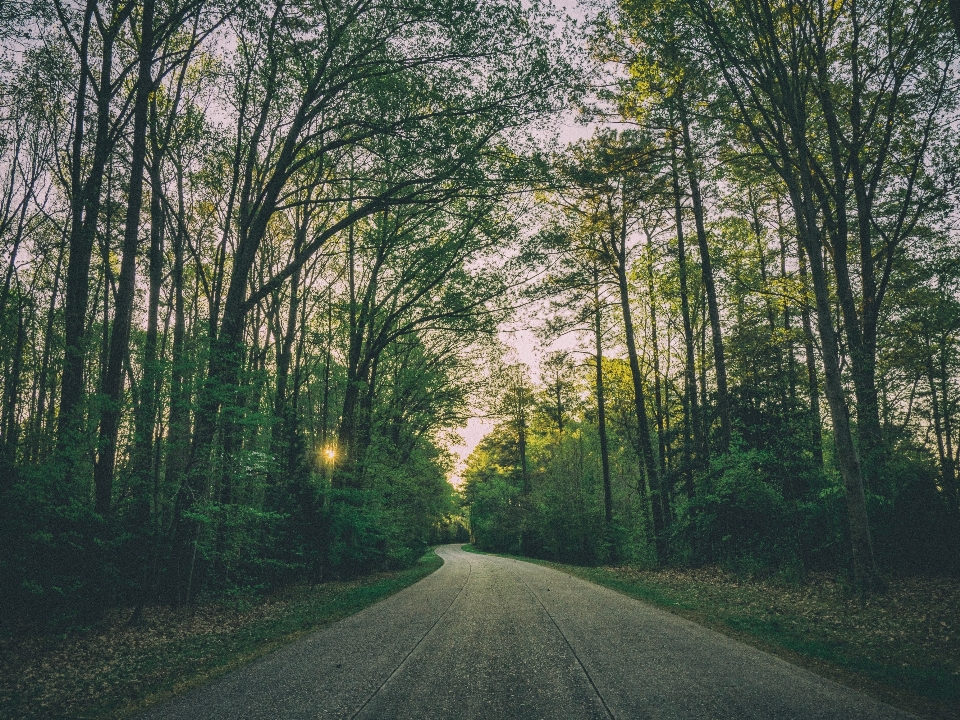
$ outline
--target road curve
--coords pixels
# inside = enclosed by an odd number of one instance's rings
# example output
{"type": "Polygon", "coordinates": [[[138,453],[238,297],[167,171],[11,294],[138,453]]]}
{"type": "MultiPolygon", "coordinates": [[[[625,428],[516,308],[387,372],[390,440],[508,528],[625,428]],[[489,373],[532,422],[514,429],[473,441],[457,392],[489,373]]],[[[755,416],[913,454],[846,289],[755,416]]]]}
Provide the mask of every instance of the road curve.
{"type": "Polygon", "coordinates": [[[146,720],[288,720],[332,718],[535,720],[540,718],[697,719],[905,719],[914,717],[760,651],[615,592],[541,566],[499,557],[465,553],[455,545],[437,549],[445,563],[437,572],[392,597],[141,716],[146,720]]]}

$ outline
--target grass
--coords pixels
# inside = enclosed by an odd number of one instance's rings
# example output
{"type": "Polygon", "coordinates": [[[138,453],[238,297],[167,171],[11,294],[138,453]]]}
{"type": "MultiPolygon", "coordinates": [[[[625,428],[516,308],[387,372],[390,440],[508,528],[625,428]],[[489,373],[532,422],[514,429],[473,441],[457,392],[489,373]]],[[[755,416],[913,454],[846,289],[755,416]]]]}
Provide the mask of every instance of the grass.
{"type": "Polygon", "coordinates": [[[0,718],[26,720],[120,719],[214,679],[316,629],[350,615],[418,581],[441,566],[443,561],[431,551],[410,569],[375,574],[354,580],[291,588],[243,606],[208,605],[180,611],[159,607],[145,609],[142,621],[135,627],[128,626],[129,611],[112,613],[96,629],[80,634],[57,638],[47,636],[0,640],[0,718]]]}
{"type": "Polygon", "coordinates": [[[747,579],[717,568],[645,570],[629,567],[583,567],[525,558],[517,558],[546,565],[650,603],[745,642],[910,711],[935,718],[960,720],[960,578],[890,578],[887,591],[860,604],[833,578],[825,574],[810,575],[802,582],[747,579]]]}

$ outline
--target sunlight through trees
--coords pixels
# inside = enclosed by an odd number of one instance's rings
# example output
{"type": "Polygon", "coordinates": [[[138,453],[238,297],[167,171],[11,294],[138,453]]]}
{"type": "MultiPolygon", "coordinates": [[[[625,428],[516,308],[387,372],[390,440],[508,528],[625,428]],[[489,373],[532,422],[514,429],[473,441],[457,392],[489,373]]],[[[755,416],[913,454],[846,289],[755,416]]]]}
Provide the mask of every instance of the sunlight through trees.
{"type": "Polygon", "coordinates": [[[958,39],[946,4],[935,1],[621,0],[575,23],[550,5],[518,0],[283,1],[223,3],[210,0],[54,0],[0,12],[0,326],[0,615],[59,629],[83,624],[107,607],[189,603],[411,564],[431,542],[473,538],[480,547],[590,563],[725,564],[765,572],[827,569],[846,576],[862,595],[883,587],[884,573],[960,569],[958,203],[958,39]],[[478,414],[498,423],[467,460],[460,494],[448,484],[456,429],[478,414]],[[497,334],[509,321],[536,332],[544,349],[538,367],[508,360],[497,334]],[[553,132],[572,114],[592,128],[590,136],[564,146],[553,132]]]}

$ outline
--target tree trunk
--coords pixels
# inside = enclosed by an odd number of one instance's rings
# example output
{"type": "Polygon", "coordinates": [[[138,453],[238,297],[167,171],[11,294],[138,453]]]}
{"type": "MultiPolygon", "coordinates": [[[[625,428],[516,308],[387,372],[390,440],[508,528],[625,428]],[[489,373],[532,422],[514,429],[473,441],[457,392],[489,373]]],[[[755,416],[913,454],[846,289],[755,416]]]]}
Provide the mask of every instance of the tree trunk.
{"type": "MultiPolygon", "coordinates": [[[[12,363],[4,387],[4,399],[2,413],[4,421],[2,426],[3,440],[3,453],[7,462],[11,468],[16,461],[20,427],[17,414],[17,402],[20,395],[20,381],[23,364],[23,357],[27,339],[24,309],[22,299],[17,310],[17,328],[12,357],[12,363]]],[[[9,470],[4,470],[6,477],[13,477],[9,470]]]]}
{"type": "Polygon", "coordinates": [[[667,455],[664,411],[665,403],[661,386],[661,372],[654,277],[652,240],[648,244],[647,278],[648,290],[650,301],[650,323],[651,347],[653,358],[654,382],[654,401],[657,430],[658,451],[661,473],[665,474],[667,469],[666,460],[667,455]]]}
{"type": "Polygon", "coordinates": [[[604,498],[604,515],[607,528],[611,525],[613,520],[612,491],[609,462],[609,451],[606,424],[606,414],[604,392],[601,311],[599,292],[599,270],[595,264],[593,272],[594,290],[594,323],[596,370],[596,395],[598,415],[598,425],[604,498]]]}
{"type": "MultiPolygon", "coordinates": [[[[787,364],[789,397],[791,401],[796,401],[796,356],[794,335],[792,331],[792,318],[790,305],[784,301],[782,317],[783,326],[787,339],[787,346],[788,360],[787,364]]],[[[780,248],[780,275],[783,280],[788,277],[787,268],[788,247],[786,238],[779,228],[782,227],[782,219],[780,215],[779,197],[777,203],[778,221],[778,232],[780,248]]]]}
{"type": "Polygon", "coordinates": [[[882,432],[879,411],[879,401],[876,383],[876,339],[871,340],[865,334],[865,318],[859,317],[846,257],[846,243],[834,238],[834,251],[832,255],[837,283],[836,289],[843,320],[843,328],[850,360],[849,368],[854,387],[856,403],[858,449],[865,461],[867,470],[865,474],[867,482],[877,491],[876,482],[878,473],[883,461],[882,432]]]}
{"type": "MultiPolygon", "coordinates": [[[[45,445],[44,440],[52,430],[52,425],[46,417],[48,411],[47,404],[48,393],[53,389],[47,386],[56,383],[55,376],[52,382],[47,378],[50,370],[55,317],[63,264],[66,253],[66,248],[62,247],[59,251],[45,327],[44,336],[44,342],[37,384],[39,395],[30,454],[31,461],[35,462],[50,449],[45,445]]],[[[50,402],[50,411],[55,404],[50,402]]]]}
{"type": "Polygon", "coordinates": [[[951,510],[956,515],[958,511],[958,504],[955,489],[955,471],[952,455],[946,445],[936,382],[936,372],[933,364],[932,349],[929,341],[929,337],[925,337],[926,359],[926,365],[934,427],[943,483],[943,488],[951,510]]]}
{"type": "Polygon", "coordinates": [[[329,418],[329,407],[330,385],[331,374],[330,369],[333,338],[332,319],[332,287],[328,286],[327,301],[327,330],[325,347],[323,391],[322,406],[322,425],[321,438],[325,453],[328,436],[329,418]]]}
{"type": "MultiPolygon", "coordinates": [[[[349,329],[349,344],[347,357],[346,378],[338,439],[340,452],[348,468],[356,459],[356,417],[360,388],[366,376],[367,367],[360,368],[366,322],[367,293],[361,308],[357,301],[355,242],[353,228],[348,231],[348,281],[350,298],[348,315],[349,329]]],[[[334,476],[335,484],[341,484],[344,479],[341,472],[334,476]]]]}
{"type": "Polygon", "coordinates": [[[805,295],[801,307],[801,320],[804,333],[804,345],[807,373],[811,442],[811,449],[816,466],[822,469],[824,465],[822,434],[822,426],[820,410],[820,392],[813,341],[813,331],[807,299],[807,294],[809,290],[805,252],[801,243],[798,249],[798,260],[801,283],[805,295]]]}
{"type": "Polygon", "coordinates": [[[853,442],[848,409],[844,393],[839,360],[839,347],[833,322],[832,311],[824,266],[823,251],[816,221],[816,211],[811,202],[804,202],[804,198],[812,198],[812,193],[807,187],[802,193],[797,187],[790,187],[791,199],[795,208],[798,231],[807,252],[817,312],[817,323],[821,342],[826,394],[831,413],[835,446],[843,480],[850,528],[853,565],[856,584],[862,594],[872,590],[881,583],[874,556],[866,508],[863,479],[856,447],[853,442]]]}
{"type": "Polygon", "coordinates": [[[674,145],[671,157],[676,230],[681,308],[685,344],[684,403],[685,417],[684,460],[685,490],[689,500],[694,496],[693,463],[691,458],[690,437],[692,427],[693,443],[699,465],[705,466],[709,463],[708,446],[703,437],[703,425],[701,421],[697,387],[694,338],[690,313],[687,279],[687,265],[683,224],[681,194],[674,145]]]}
{"type": "MultiPolygon", "coordinates": [[[[274,403],[274,414],[277,427],[272,439],[272,452],[276,462],[286,476],[290,475],[294,466],[293,449],[296,432],[295,417],[292,412],[287,390],[294,342],[298,328],[299,299],[301,271],[299,269],[291,276],[289,305],[285,328],[279,336],[276,373],[276,391],[274,403]]],[[[304,218],[302,227],[298,229],[293,253],[298,253],[307,229],[308,218],[304,218]]]]}
{"type": "Polygon", "coordinates": [[[948,350],[949,344],[946,336],[940,336],[940,384],[942,404],[941,414],[942,418],[945,443],[945,458],[950,458],[944,474],[945,490],[950,496],[950,505],[956,510],[960,504],[956,476],[956,463],[953,452],[953,421],[948,386],[948,379],[950,356],[948,350]]]}
{"type": "Polygon", "coordinates": [[[527,458],[527,424],[525,411],[522,408],[517,422],[518,430],[518,448],[521,476],[522,491],[525,498],[529,496],[531,489],[527,458]]]}
{"type": "Polygon", "coordinates": [[[721,426],[719,449],[721,454],[728,451],[732,432],[724,350],[718,303],[705,225],[701,191],[696,170],[686,108],[682,101],[679,107],[685,163],[690,185],[692,203],[701,261],[701,270],[712,334],[712,340],[717,386],[717,409],[721,426]]]}
{"type": "Polygon", "coordinates": [[[163,265],[163,238],[164,218],[161,201],[162,188],[160,169],[160,150],[154,142],[152,164],[149,171],[151,183],[149,277],[147,324],[143,353],[143,374],[141,399],[135,410],[135,432],[133,458],[134,503],[137,507],[135,513],[143,523],[149,516],[149,502],[148,495],[153,457],[155,428],[161,371],[160,361],[158,356],[159,312],[163,265]]]}
{"type": "Polygon", "coordinates": [[[136,280],[136,259],[139,243],[140,221],[143,197],[143,183],[147,146],[147,132],[150,97],[153,87],[152,73],[154,34],[154,0],[144,0],[138,63],[139,67],[133,113],[133,135],[131,149],[130,179],[119,282],[104,389],[105,400],[100,422],[99,454],[94,468],[95,488],[95,512],[106,517],[110,510],[119,428],[122,411],[122,398],[124,365],[128,356],[136,280]]]}
{"type": "MultiPolygon", "coordinates": [[[[813,153],[809,146],[810,118],[830,114],[824,102],[812,108],[811,91],[824,90],[816,99],[829,100],[831,95],[816,84],[817,68],[801,59],[808,55],[782,54],[785,44],[755,50],[755,41],[791,27],[794,17],[789,15],[787,26],[778,25],[780,17],[761,10],[755,17],[744,19],[744,31],[754,39],[734,42],[710,4],[686,4],[702,20],[712,49],[721,56],[719,64],[736,101],[742,119],[760,150],[786,184],[795,213],[798,234],[807,252],[816,306],[825,377],[825,393],[829,404],[838,461],[843,479],[849,521],[855,582],[863,593],[881,584],[875,561],[866,510],[863,475],[853,438],[840,369],[840,347],[833,321],[823,253],[820,223],[822,218],[834,240],[833,257],[841,300],[846,296],[841,275],[846,262],[846,228],[840,228],[830,214],[830,203],[820,194],[813,153]],[[763,106],[761,120],[757,115],[758,103],[763,106]],[[743,56],[738,49],[749,48],[743,56]],[[740,81],[751,87],[746,91],[740,81]]],[[[834,178],[841,183],[848,177],[837,147],[837,133],[829,133],[834,178]]],[[[840,184],[831,191],[837,211],[844,209],[849,199],[840,184]]],[[[794,45],[795,52],[813,53],[820,49],[805,40],[794,45]]],[[[810,16],[801,13],[796,20],[805,32],[810,16]]],[[[857,327],[855,322],[845,330],[849,334],[857,327]]]]}
{"type": "Polygon", "coordinates": [[[71,224],[64,304],[64,355],[57,434],[59,453],[65,458],[67,479],[72,477],[74,465],[80,452],[79,445],[83,432],[84,369],[86,349],[86,317],[89,294],[89,272],[100,211],[102,183],[110,149],[109,125],[110,113],[113,36],[107,32],[103,37],[99,91],[97,97],[97,120],[92,162],[86,181],[82,177],[84,162],[83,151],[87,80],[89,68],[87,55],[91,20],[96,4],[93,0],[88,0],[80,51],[79,84],[71,165],[71,224]]]}
{"type": "Polygon", "coordinates": [[[638,426],[638,445],[650,487],[649,492],[651,500],[654,529],[655,552],[658,563],[666,558],[666,538],[665,534],[667,513],[661,487],[657,461],[653,450],[649,425],[646,412],[645,396],[629,302],[629,289],[626,273],[626,215],[622,214],[620,229],[611,223],[611,244],[615,255],[614,262],[618,285],[631,373],[634,389],[635,409],[638,426]],[[619,248],[616,238],[619,230],[619,248]]]}
{"type": "MultiPolygon", "coordinates": [[[[171,273],[173,316],[173,336],[171,348],[170,393],[166,455],[165,481],[170,488],[179,488],[182,481],[189,449],[189,392],[186,377],[189,371],[185,345],[186,333],[186,323],[184,299],[185,241],[183,226],[178,222],[177,229],[172,238],[173,254],[173,265],[171,273]]],[[[182,218],[185,211],[182,168],[178,167],[177,181],[178,191],[178,213],[182,218]]]]}

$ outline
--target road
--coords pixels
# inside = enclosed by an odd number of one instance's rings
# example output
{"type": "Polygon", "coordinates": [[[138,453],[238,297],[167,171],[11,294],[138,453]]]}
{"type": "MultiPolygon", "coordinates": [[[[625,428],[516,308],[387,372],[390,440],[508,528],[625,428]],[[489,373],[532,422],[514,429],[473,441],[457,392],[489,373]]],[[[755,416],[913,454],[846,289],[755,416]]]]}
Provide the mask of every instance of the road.
{"type": "Polygon", "coordinates": [[[288,720],[332,718],[535,720],[540,718],[697,719],[904,719],[914,717],[760,651],[618,593],[541,566],[499,557],[462,552],[458,546],[444,546],[437,551],[445,563],[437,572],[392,597],[143,715],[144,720],[288,720]]]}

